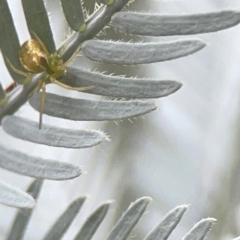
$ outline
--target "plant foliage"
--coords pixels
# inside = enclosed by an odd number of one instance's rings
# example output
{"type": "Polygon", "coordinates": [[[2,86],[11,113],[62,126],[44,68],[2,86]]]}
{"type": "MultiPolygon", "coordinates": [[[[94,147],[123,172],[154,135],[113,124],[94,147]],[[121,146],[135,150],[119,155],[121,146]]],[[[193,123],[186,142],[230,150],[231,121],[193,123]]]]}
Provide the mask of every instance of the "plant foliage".
{"type": "MultiPolygon", "coordinates": [[[[125,33],[146,36],[158,36],[189,35],[219,31],[237,25],[240,21],[240,13],[235,11],[224,11],[202,14],[179,16],[168,16],[153,14],[127,12],[128,0],[101,0],[101,5],[90,17],[86,17],[81,0],[61,0],[63,15],[73,32],[60,47],[56,48],[46,9],[43,0],[22,0],[22,4],[26,21],[31,38],[39,37],[44,43],[51,54],[58,54],[64,63],[70,62],[80,50],[89,60],[114,64],[127,65],[146,64],[172,60],[192,54],[201,50],[206,47],[206,43],[199,38],[191,37],[187,39],[164,43],[160,42],[148,42],[140,43],[100,40],[95,39],[102,30],[111,23],[118,30],[125,33]]],[[[179,90],[183,86],[180,82],[173,80],[165,80],[136,78],[108,75],[99,72],[67,66],[67,72],[58,80],[63,83],[75,88],[93,86],[93,88],[86,90],[87,93],[109,97],[134,99],[136,100],[95,101],[84,99],[75,99],[47,93],[43,113],[54,117],[80,121],[94,121],[117,120],[143,115],[156,109],[155,104],[150,100],[141,100],[165,97],[179,90]]],[[[27,86],[23,76],[16,71],[9,65],[8,61],[16,68],[22,71],[26,71],[19,58],[20,45],[9,8],[6,0],[0,0],[0,48],[9,72],[17,85],[13,91],[9,91],[0,84],[0,119],[3,130],[14,137],[39,144],[44,144],[49,146],[71,148],[83,148],[95,146],[106,140],[107,136],[99,131],[64,129],[44,123],[42,131],[37,129],[37,123],[12,115],[29,100],[32,107],[39,112],[40,92],[32,94],[44,73],[35,74],[27,86]]],[[[37,179],[29,189],[30,195],[4,183],[0,183],[0,203],[23,209],[18,214],[9,235],[8,239],[22,239],[32,211],[34,200],[38,195],[42,183],[40,179],[63,180],[78,177],[81,173],[79,167],[70,163],[33,157],[0,144],[0,167],[20,174],[33,177],[37,179]]],[[[147,197],[138,200],[131,205],[106,238],[108,240],[121,240],[126,239],[144,212],[151,199],[147,197]]],[[[187,207],[183,205],[176,208],[169,212],[163,220],[145,239],[148,240],[167,239],[179,222],[187,207]]],[[[44,239],[60,239],[67,229],[80,209],[85,198],[79,198],[73,202],[57,221],[49,231],[44,239]]],[[[107,202],[100,206],[85,222],[75,239],[91,239],[98,227],[104,219],[111,203],[107,202]]],[[[183,239],[189,240],[203,239],[214,223],[214,219],[208,218],[197,223],[183,239]]]]}

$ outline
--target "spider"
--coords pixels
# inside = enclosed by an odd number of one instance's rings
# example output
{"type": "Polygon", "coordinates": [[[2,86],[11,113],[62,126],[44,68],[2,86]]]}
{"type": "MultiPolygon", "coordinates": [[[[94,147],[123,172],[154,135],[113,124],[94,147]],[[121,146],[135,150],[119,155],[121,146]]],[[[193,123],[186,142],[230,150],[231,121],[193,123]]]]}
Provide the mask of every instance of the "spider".
{"type": "Polygon", "coordinates": [[[33,33],[35,39],[31,39],[23,43],[20,49],[19,53],[20,61],[22,65],[28,72],[21,71],[13,66],[9,59],[6,59],[8,63],[12,70],[21,75],[25,76],[26,78],[24,82],[25,85],[29,84],[33,75],[38,73],[45,72],[44,76],[40,79],[37,85],[30,95],[32,95],[42,89],[42,93],[41,98],[39,109],[40,114],[39,117],[39,130],[42,126],[42,116],[46,95],[46,84],[54,83],[64,88],[71,90],[81,91],[88,90],[94,88],[94,86],[82,87],[78,88],[69,86],[69,85],[63,83],[58,80],[61,76],[65,75],[67,71],[66,66],[72,59],[72,57],[64,63],[60,56],[58,52],[50,53],[45,45],[35,33],[33,33]]]}

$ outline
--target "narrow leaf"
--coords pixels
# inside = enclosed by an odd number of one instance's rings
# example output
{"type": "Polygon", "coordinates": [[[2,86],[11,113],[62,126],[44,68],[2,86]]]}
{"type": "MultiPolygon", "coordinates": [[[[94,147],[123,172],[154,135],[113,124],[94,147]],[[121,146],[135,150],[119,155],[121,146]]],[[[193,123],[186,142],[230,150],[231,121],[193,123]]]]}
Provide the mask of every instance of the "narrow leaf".
{"type": "Polygon", "coordinates": [[[10,94],[8,98],[8,102],[5,106],[0,108],[0,122],[4,116],[11,115],[15,112],[24,104],[28,101],[29,97],[33,91],[36,87],[39,82],[39,80],[42,76],[43,78],[44,73],[40,73],[33,76],[33,77],[30,84],[23,86],[18,86],[14,92],[14,94],[10,94]]]}
{"type": "MultiPolygon", "coordinates": [[[[148,101],[142,101],[138,100],[130,101],[97,101],[82,99],[77,99],[59,96],[58,95],[47,93],[46,98],[44,109],[44,114],[60,118],[73,120],[78,121],[97,121],[114,120],[118,120],[141,115],[148,113],[156,109],[155,103],[148,101]]],[[[39,111],[39,102],[41,97],[41,93],[36,93],[29,101],[30,105],[36,110],[39,111]]]]}
{"type": "Polygon", "coordinates": [[[95,11],[96,4],[96,0],[90,0],[86,1],[83,1],[83,5],[86,10],[89,14],[90,15],[92,15],[95,11]]]}
{"type": "Polygon", "coordinates": [[[33,157],[18,151],[6,148],[5,146],[0,145],[0,167],[4,169],[24,175],[37,178],[49,179],[54,180],[65,180],[75,178],[79,176],[81,172],[78,166],[68,163],[57,161],[39,158],[40,157],[33,157]]]}
{"type": "Polygon", "coordinates": [[[167,240],[170,235],[180,221],[188,206],[187,205],[183,205],[175,208],[168,213],[160,223],[145,239],[146,240],[167,240]]]}
{"type": "MultiPolygon", "coordinates": [[[[28,209],[27,208],[19,210],[11,228],[11,230],[9,236],[8,235],[7,240],[17,240],[15,239],[21,240],[23,239],[25,231],[26,231],[29,221],[33,211],[33,209],[28,209]]],[[[39,179],[37,179],[30,185],[27,191],[34,199],[37,199],[41,189],[43,181],[39,179]]]]}
{"type": "Polygon", "coordinates": [[[137,223],[140,218],[144,212],[147,206],[152,200],[152,199],[148,197],[144,197],[139,199],[130,205],[130,206],[127,210],[119,220],[117,224],[115,225],[107,238],[107,240],[124,240],[127,238],[131,231],[137,223]]]}
{"type": "Polygon", "coordinates": [[[207,218],[200,221],[184,236],[182,240],[203,240],[206,235],[212,227],[212,226],[216,221],[216,219],[212,218],[207,218]]]}
{"type": "Polygon", "coordinates": [[[1,180],[0,183],[0,203],[13,207],[20,208],[33,208],[35,204],[35,202],[33,198],[28,194],[3,182],[1,180]]]}
{"type": "Polygon", "coordinates": [[[46,46],[48,50],[48,51],[52,53],[56,51],[55,45],[52,32],[49,21],[48,14],[46,10],[44,0],[33,0],[35,1],[29,0],[22,0],[22,5],[24,12],[29,32],[32,38],[34,38],[34,33],[37,34],[37,35],[46,46]]]}
{"type": "Polygon", "coordinates": [[[94,40],[89,40],[84,42],[82,46],[82,51],[85,56],[94,61],[108,63],[125,65],[130,64],[144,64],[158,62],[166,61],[175,59],[189,55],[201,50],[206,46],[205,42],[199,39],[192,39],[190,40],[181,40],[172,42],[164,43],[128,43],[108,41],[94,40]]]}
{"type": "Polygon", "coordinates": [[[79,198],[72,202],[63,214],[59,217],[46,235],[43,239],[44,240],[62,239],[62,238],[64,234],[67,230],[70,225],[81,208],[86,198],[84,197],[80,198],[79,198]]]}
{"type": "Polygon", "coordinates": [[[240,236],[238,237],[231,240],[240,240],[240,236]]]}
{"type": "Polygon", "coordinates": [[[25,71],[23,67],[20,62],[19,55],[20,45],[16,31],[14,25],[10,10],[7,3],[7,0],[0,0],[0,34],[0,48],[5,61],[6,65],[11,76],[17,83],[22,84],[23,84],[25,77],[14,72],[11,67],[7,64],[6,59],[10,59],[9,60],[13,66],[20,70],[25,71]]]}
{"type": "Polygon", "coordinates": [[[86,27],[83,10],[82,7],[81,0],[61,0],[62,9],[66,20],[70,28],[77,32],[79,31],[81,32],[85,31],[86,27]]]}
{"type": "Polygon", "coordinates": [[[44,124],[41,130],[39,130],[39,123],[31,121],[24,118],[19,117],[15,116],[8,116],[3,119],[2,124],[3,129],[9,134],[15,137],[32,142],[45,145],[57,147],[74,148],[82,148],[91,147],[100,143],[107,139],[106,135],[100,131],[84,130],[71,129],[67,129],[56,127],[50,125],[44,124]]]}
{"type": "Polygon", "coordinates": [[[240,12],[234,11],[223,11],[219,12],[214,12],[201,14],[185,15],[169,15],[169,16],[150,13],[119,12],[112,16],[112,24],[118,29],[123,32],[132,34],[152,36],[164,36],[183,35],[198,34],[205,33],[214,32],[226,29],[234,26],[240,23],[240,12]]]}
{"type": "Polygon", "coordinates": [[[97,229],[104,219],[108,211],[111,204],[111,202],[106,202],[96,209],[92,214],[85,222],[81,229],[74,239],[75,240],[91,240],[97,229]]]}
{"type": "Polygon", "coordinates": [[[103,6],[101,7],[91,16],[89,18],[86,22],[87,24],[87,28],[85,32],[83,33],[79,32],[74,34],[67,39],[67,44],[68,45],[62,44],[65,45],[64,50],[62,54],[62,58],[64,62],[65,62],[71,58],[76,52],[84,41],[94,38],[111,20],[112,15],[117,12],[121,10],[130,0],[114,0],[114,4],[113,4],[109,6],[103,6]]]}
{"type": "Polygon", "coordinates": [[[130,98],[155,98],[164,97],[169,95],[177,91],[182,87],[182,83],[176,81],[170,80],[161,80],[138,78],[127,78],[122,76],[118,76],[108,75],[97,72],[80,69],[68,68],[67,71],[67,75],[63,77],[64,82],[69,85],[75,87],[92,86],[96,86],[89,90],[83,91],[88,93],[106,96],[110,96],[119,98],[123,97],[130,98]]]}

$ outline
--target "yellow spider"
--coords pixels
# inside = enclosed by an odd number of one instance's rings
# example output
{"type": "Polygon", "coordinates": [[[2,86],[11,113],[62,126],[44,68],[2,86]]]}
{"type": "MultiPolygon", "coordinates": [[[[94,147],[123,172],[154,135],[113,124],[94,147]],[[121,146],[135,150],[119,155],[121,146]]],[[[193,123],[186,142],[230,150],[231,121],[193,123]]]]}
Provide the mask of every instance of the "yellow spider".
{"type": "Polygon", "coordinates": [[[14,67],[8,59],[6,59],[10,67],[17,73],[26,77],[24,84],[26,85],[30,83],[31,79],[34,74],[44,72],[44,76],[40,79],[36,87],[33,91],[31,95],[42,89],[42,93],[39,112],[40,110],[39,123],[39,130],[42,126],[42,116],[46,94],[46,84],[50,83],[54,83],[64,88],[71,90],[82,91],[91,89],[95,86],[93,86],[78,88],[72,87],[57,80],[60,77],[66,74],[66,66],[72,58],[64,63],[60,56],[59,56],[58,52],[51,54],[45,45],[39,38],[35,33],[34,35],[35,39],[31,39],[27,41],[21,46],[19,54],[21,64],[28,72],[22,71],[14,67]]]}

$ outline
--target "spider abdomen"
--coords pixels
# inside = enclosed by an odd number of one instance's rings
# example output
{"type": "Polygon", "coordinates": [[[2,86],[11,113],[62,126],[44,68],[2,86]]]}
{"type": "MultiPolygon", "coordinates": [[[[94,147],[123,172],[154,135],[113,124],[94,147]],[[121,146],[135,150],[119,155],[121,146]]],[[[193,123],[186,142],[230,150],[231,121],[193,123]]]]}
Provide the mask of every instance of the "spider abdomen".
{"type": "Polygon", "coordinates": [[[44,51],[41,46],[36,40],[32,39],[31,39],[27,41],[21,46],[19,54],[21,63],[25,69],[33,73],[39,73],[45,71],[48,66],[48,62],[47,57],[44,51]]]}

